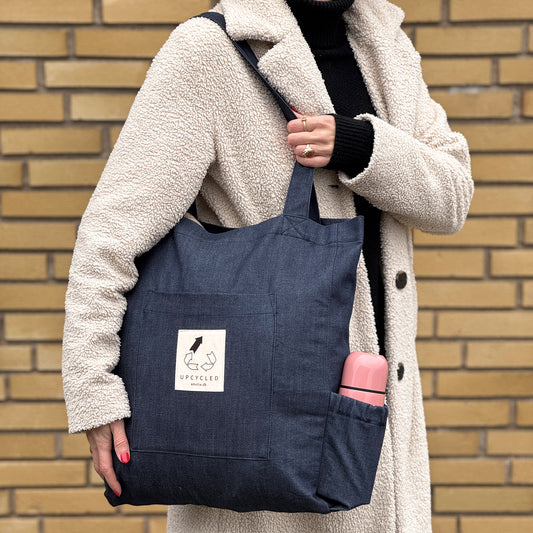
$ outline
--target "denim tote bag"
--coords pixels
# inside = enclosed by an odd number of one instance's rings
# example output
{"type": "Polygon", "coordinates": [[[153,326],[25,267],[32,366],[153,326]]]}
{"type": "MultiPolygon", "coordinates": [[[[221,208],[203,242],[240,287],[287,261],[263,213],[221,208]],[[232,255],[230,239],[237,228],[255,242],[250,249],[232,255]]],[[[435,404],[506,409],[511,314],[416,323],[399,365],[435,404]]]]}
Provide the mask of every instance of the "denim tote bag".
{"type": "MultiPolygon", "coordinates": [[[[121,357],[114,371],[124,380],[133,415],[124,422],[131,450],[130,462],[122,464],[113,452],[113,465],[123,492],[118,498],[106,483],[105,496],[111,504],[195,504],[241,511],[315,512],[320,513],[350,509],[370,502],[388,414],[387,406],[375,406],[337,394],[344,362],[349,352],[349,326],[356,284],[356,271],[363,241],[363,219],[320,219],[313,181],[314,169],[295,164],[282,215],[249,227],[230,228],[198,223],[185,217],[149,251],[135,259],[140,276],[135,287],[126,294],[127,306],[121,330],[121,357]]],[[[235,44],[255,69],[257,60],[245,42],[235,44]]],[[[296,118],[288,105],[275,94],[287,118],[296,118]]],[[[204,14],[225,28],[222,15],[204,14]]]]}

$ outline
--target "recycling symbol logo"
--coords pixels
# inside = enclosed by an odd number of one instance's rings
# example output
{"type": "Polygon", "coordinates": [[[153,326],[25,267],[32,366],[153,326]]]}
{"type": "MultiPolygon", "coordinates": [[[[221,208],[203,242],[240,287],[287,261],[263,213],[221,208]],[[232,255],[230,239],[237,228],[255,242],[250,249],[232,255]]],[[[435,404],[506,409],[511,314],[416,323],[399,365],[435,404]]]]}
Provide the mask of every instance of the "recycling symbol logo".
{"type": "Polygon", "coordinates": [[[196,337],[195,341],[186,354],[183,361],[190,370],[198,371],[200,368],[206,372],[210,371],[214,366],[217,360],[215,354],[212,350],[209,352],[200,349],[203,342],[203,336],[196,337]]]}

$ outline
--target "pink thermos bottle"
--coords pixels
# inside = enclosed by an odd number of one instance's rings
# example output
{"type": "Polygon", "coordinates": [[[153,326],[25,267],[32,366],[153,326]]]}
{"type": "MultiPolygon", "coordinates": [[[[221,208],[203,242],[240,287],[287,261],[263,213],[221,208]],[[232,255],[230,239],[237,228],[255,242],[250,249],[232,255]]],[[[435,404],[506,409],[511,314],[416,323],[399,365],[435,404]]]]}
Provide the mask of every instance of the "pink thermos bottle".
{"type": "Polygon", "coordinates": [[[385,399],[385,392],[388,373],[388,365],[385,357],[377,354],[358,352],[351,352],[345,361],[339,394],[340,394],[374,405],[383,406],[385,399]]]}

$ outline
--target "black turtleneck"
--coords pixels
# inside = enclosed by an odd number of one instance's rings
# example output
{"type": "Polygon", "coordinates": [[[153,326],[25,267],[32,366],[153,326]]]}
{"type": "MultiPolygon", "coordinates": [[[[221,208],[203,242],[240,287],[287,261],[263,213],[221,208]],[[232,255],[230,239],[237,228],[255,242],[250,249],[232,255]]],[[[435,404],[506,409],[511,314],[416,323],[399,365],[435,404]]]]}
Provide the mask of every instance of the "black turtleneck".
{"type": "MultiPolygon", "coordinates": [[[[373,150],[374,132],[370,122],[352,118],[361,113],[376,113],[347,37],[343,13],[353,4],[354,0],[331,0],[327,1],[305,0],[286,0],[297,20],[304,36],[310,47],[323,78],[336,112],[334,116],[336,123],[335,144],[331,160],[325,168],[343,171],[354,177],[367,167],[373,150]]],[[[381,270],[381,248],[380,225],[381,212],[361,196],[353,194],[357,213],[365,217],[365,225],[363,251],[368,271],[372,298],[381,353],[385,355],[384,348],[384,291],[381,270]]]]}

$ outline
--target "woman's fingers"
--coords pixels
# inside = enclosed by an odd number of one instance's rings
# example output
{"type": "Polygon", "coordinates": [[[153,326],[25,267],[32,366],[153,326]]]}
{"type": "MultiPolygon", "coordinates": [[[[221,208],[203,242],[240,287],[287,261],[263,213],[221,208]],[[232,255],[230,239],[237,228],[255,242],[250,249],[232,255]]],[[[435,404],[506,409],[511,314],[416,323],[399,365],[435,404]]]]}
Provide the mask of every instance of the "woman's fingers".
{"type": "Polygon", "coordinates": [[[121,419],[113,422],[110,424],[112,433],[115,452],[117,456],[122,463],[128,463],[130,459],[130,452],[129,445],[125,431],[124,420],[121,419]]]}
{"type": "Polygon", "coordinates": [[[118,437],[121,441],[120,449],[123,453],[126,448],[129,460],[129,446],[125,434],[123,420],[95,428],[86,431],[86,435],[89,442],[95,470],[108,484],[117,496],[120,496],[122,490],[113,468],[112,454],[114,444],[113,437],[115,431],[118,437]]]}
{"type": "Polygon", "coordinates": [[[305,116],[297,114],[298,118],[288,122],[287,128],[289,133],[287,137],[288,143],[292,148],[297,160],[304,166],[317,167],[326,166],[329,162],[333,153],[335,138],[335,121],[334,117],[329,115],[313,116],[305,116]],[[307,156],[303,156],[308,145],[314,151],[307,156]]]}
{"type": "Polygon", "coordinates": [[[289,133],[312,132],[316,130],[324,130],[335,131],[335,120],[333,116],[329,115],[310,116],[297,114],[298,118],[292,120],[287,123],[287,129],[289,133]]]}
{"type": "Polygon", "coordinates": [[[115,473],[113,468],[112,457],[112,451],[110,447],[108,450],[101,449],[99,454],[98,469],[95,468],[98,474],[105,480],[116,495],[120,496],[122,490],[115,473]]]}

